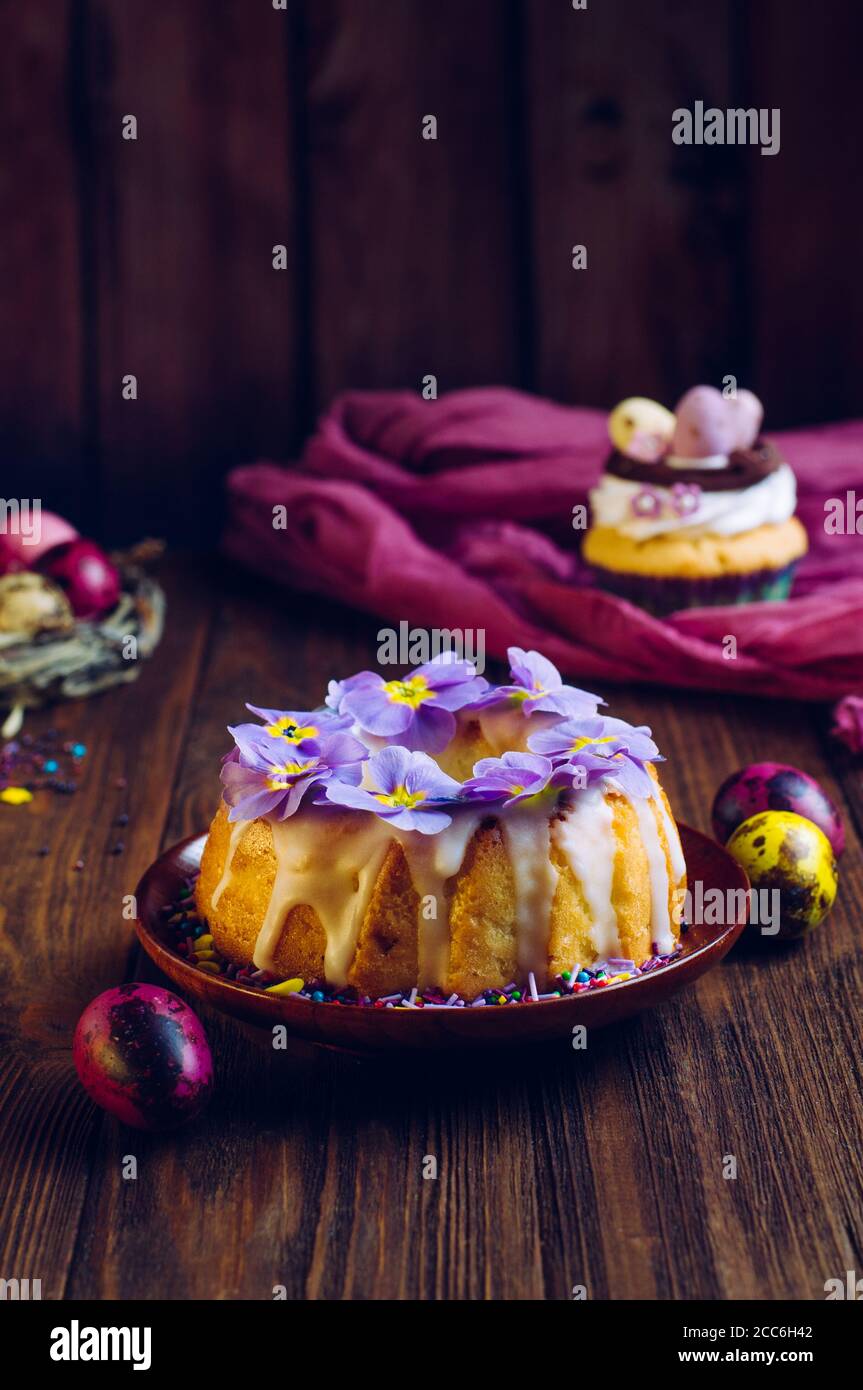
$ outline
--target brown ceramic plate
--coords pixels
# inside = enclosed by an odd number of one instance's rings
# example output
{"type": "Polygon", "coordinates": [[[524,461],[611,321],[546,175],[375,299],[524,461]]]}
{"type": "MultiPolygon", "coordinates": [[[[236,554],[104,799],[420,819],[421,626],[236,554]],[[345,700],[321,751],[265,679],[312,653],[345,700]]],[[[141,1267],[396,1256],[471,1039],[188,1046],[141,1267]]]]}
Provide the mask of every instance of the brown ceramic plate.
{"type": "MultiPolygon", "coordinates": [[[[720,926],[693,925],[684,933],[682,953],[673,963],[626,982],[554,1000],[500,1007],[414,1010],[361,1008],[272,995],[196,969],[170,950],[162,907],[175,901],[184,878],[198,870],[205,841],[204,835],[185,840],[164,853],[146,872],[137,889],[138,918],[136,926],[142,946],[158,967],[187,995],[252,1024],[270,1028],[281,1023],[292,1034],[316,1043],[357,1051],[515,1044],[561,1038],[579,1024],[598,1029],[661,1003],[719,963],[740,935],[747,919],[744,901],[736,921],[720,926]]],[[[704,835],[682,824],[680,830],[690,884],[701,880],[705,891],[748,889],[746,874],[724,849],[704,835]]]]}

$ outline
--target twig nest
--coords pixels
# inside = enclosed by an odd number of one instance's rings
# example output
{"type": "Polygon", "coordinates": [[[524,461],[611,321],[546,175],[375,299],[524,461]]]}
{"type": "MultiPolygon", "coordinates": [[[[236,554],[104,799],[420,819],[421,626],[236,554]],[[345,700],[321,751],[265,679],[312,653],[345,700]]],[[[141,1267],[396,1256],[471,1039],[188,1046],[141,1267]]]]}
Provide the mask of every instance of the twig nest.
{"type": "Polygon", "coordinates": [[[68,631],[74,626],[74,619],[71,605],[60,588],[42,575],[30,572],[9,573],[0,578],[0,633],[32,637],[42,633],[68,631]]]}
{"type": "Polygon", "coordinates": [[[15,574],[0,579],[0,584],[21,583],[46,589],[60,604],[64,619],[62,627],[7,631],[0,619],[0,709],[36,708],[60,699],[81,699],[118,684],[134,681],[161,639],[166,601],[160,585],[138,565],[139,549],[112,557],[119,570],[122,586],[116,605],[98,620],[72,620],[67,598],[51,581],[39,573],[15,574]]]}

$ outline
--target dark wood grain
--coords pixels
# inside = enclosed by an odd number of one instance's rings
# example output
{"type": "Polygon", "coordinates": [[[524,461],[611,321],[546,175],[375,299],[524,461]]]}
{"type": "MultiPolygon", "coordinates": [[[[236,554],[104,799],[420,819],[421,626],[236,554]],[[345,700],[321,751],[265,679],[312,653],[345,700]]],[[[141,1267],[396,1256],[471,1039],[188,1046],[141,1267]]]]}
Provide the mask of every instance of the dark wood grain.
{"type": "Polygon", "coordinates": [[[579,11],[550,0],[526,5],[531,184],[537,336],[536,381],[540,391],[580,404],[613,406],[622,396],[643,393],[669,405],[695,380],[719,381],[726,372],[746,374],[744,316],[740,293],[745,231],[745,169],[752,152],[733,149],[676,146],[672,141],[672,112],[697,100],[726,107],[733,89],[732,3],[687,6],[666,1],[641,6],[614,0],[579,11]],[[572,269],[572,247],[586,247],[587,269],[572,269]]]}
{"type": "Polygon", "coordinates": [[[85,451],[93,436],[85,402],[86,340],[86,291],[83,272],[83,231],[77,214],[83,170],[79,153],[83,91],[72,75],[78,34],[76,4],[59,0],[50,6],[39,3],[25,9],[11,4],[0,8],[0,142],[5,153],[0,166],[0,281],[3,287],[3,327],[0,333],[0,437],[2,441],[2,497],[42,498],[45,504],[83,521],[85,481],[90,482],[85,451]]]}
{"type": "Polygon", "coordinates": [[[820,5],[816,25],[806,7],[768,0],[748,7],[748,88],[753,104],[781,110],[782,153],[772,158],[756,158],[751,169],[751,230],[753,353],[756,370],[753,385],[777,412],[775,418],[798,422],[828,421],[860,412],[863,345],[858,328],[863,310],[863,280],[849,268],[858,261],[858,228],[863,217],[863,184],[848,172],[859,160],[860,121],[857,106],[849,97],[856,87],[863,22],[860,6],[829,0],[820,5]],[[818,210],[814,219],[806,213],[812,207],[818,210]]]}
{"type": "Polygon", "coordinates": [[[121,0],[31,0],[0,11],[3,145],[0,256],[7,328],[0,337],[0,425],[4,496],[33,496],[116,545],[150,530],[184,541],[217,533],[226,469],[260,455],[290,458],[336,392],[361,387],[416,387],[433,374],[441,391],[490,382],[532,387],[565,401],[606,407],[636,390],[672,402],[695,381],[734,375],[762,393],[773,427],[863,414],[863,348],[856,238],[861,215],[854,91],[863,15],[855,0],[741,5],[728,0],[609,0],[576,12],[566,0],[289,0],[289,7],[169,0],[153,8],[121,0]],[[781,108],[782,149],[774,159],[747,147],[676,147],[671,140],[671,112],[694,103],[781,108]],[[129,113],[139,120],[138,141],[122,140],[121,122],[129,113]],[[570,268],[574,244],[588,246],[588,270],[570,268]],[[424,115],[439,119],[438,141],[420,138],[424,115]],[[138,377],[138,401],[122,400],[122,378],[138,377]],[[274,245],[287,246],[288,270],[272,269],[274,245]]]}
{"type": "Polygon", "coordinates": [[[212,5],[203,0],[149,8],[119,0],[94,0],[85,37],[94,173],[91,215],[97,253],[98,375],[105,531],[115,542],[168,530],[187,544],[212,533],[221,515],[222,477],[229,466],[265,454],[286,457],[299,443],[302,384],[298,362],[297,295],[307,271],[299,258],[293,176],[293,104],[290,26],[285,15],[265,6],[212,5]],[[138,121],[137,141],[122,139],[123,118],[131,113],[138,121]],[[136,375],[138,400],[123,399],[123,377],[136,375]],[[287,269],[274,269],[273,247],[287,247],[287,269]]]}
{"type": "Polygon", "coordinates": [[[584,1054],[559,1045],[499,1058],[416,1056],[380,1065],[303,1047],[276,1053],[252,1033],[211,1012],[204,1015],[216,1059],[218,1092],[201,1122],[176,1136],[141,1136],[97,1115],[73,1082],[67,1047],[75,1015],[93,993],[141,967],[118,911],[118,896],[159,847],[205,825],[217,799],[217,760],[245,699],[302,704],[319,699],[326,677],[374,662],[374,630],[365,620],[323,606],[286,604],[283,595],[215,567],[174,570],[169,642],[138,685],[53,717],[91,745],[89,772],[76,798],[35,801],[28,811],[0,807],[4,921],[0,992],[8,1044],[0,1089],[3,1268],[45,1280],[50,1294],[84,1297],[267,1298],[282,1284],[291,1298],[568,1298],[579,1283],[595,1298],[822,1298],[824,1280],[862,1266],[863,1238],[859,1200],[863,1135],[857,1001],[862,986],[856,909],[863,887],[860,836],[842,786],[847,778],[860,809],[859,769],[830,748],[821,712],[811,707],[647,690],[607,691],[616,713],[651,723],[668,759],[664,774],[677,815],[706,830],[713,791],[729,771],[753,758],[790,760],[816,775],[845,809],[849,838],[838,904],[825,925],[796,947],[741,947],[695,987],[650,1014],[591,1037],[584,1054]],[[111,778],[128,772],[133,819],[123,859],[103,858],[115,807],[111,778]],[[138,1180],[123,1181],[120,1159],[131,1152],[139,1158],[138,1180]],[[438,1157],[438,1180],[422,1180],[423,1156],[438,1157]],[[727,1154],[737,1158],[737,1180],[721,1177],[727,1154]],[[42,839],[54,846],[47,862],[31,858],[42,839]],[[89,864],[83,876],[66,867],[80,853],[89,864]]]}
{"type": "Polygon", "coordinates": [[[421,387],[426,374],[436,375],[440,389],[519,379],[521,356],[518,277],[519,173],[510,4],[494,0],[441,0],[432,7],[393,0],[313,0],[303,6],[307,37],[307,111],[310,235],[313,271],[312,334],[319,405],[345,387],[421,387]],[[430,114],[438,119],[438,139],[422,139],[422,122],[430,114]]]}

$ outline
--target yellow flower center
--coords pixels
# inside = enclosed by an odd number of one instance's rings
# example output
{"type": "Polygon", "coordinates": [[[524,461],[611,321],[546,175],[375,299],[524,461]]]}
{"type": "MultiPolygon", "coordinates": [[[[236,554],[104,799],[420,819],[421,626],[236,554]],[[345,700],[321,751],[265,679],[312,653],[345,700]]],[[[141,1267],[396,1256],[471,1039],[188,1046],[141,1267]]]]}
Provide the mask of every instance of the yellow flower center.
{"type": "Polygon", "coordinates": [[[385,683],[383,687],[388,699],[393,703],[407,705],[414,709],[418,708],[423,701],[436,698],[435,692],[429,689],[426,680],[422,677],[413,677],[407,680],[396,680],[385,683]]]}
{"type": "Polygon", "coordinates": [[[383,804],[395,808],[413,809],[426,798],[426,792],[421,790],[412,793],[408,791],[404,785],[400,785],[391,793],[374,793],[375,798],[383,804]]]}
{"type": "MultiPolygon", "coordinates": [[[[602,737],[580,737],[575,740],[571,746],[570,750],[573,754],[587,745],[591,745],[610,742],[613,741],[614,736],[604,736],[602,737]]],[[[621,754],[616,753],[611,756],[619,757],[621,754]]]]}
{"type": "Polygon", "coordinates": [[[274,769],[272,774],[267,780],[267,787],[271,790],[286,790],[290,789],[290,783],[284,779],[296,776],[309,770],[309,764],[287,763],[282,766],[274,769]]]}
{"type": "Polygon", "coordinates": [[[300,726],[288,717],[284,717],[273,724],[266,726],[266,731],[271,737],[284,739],[290,743],[295,744],[307,739],[316,737],[320,730],[315,726],[300,726]]]}

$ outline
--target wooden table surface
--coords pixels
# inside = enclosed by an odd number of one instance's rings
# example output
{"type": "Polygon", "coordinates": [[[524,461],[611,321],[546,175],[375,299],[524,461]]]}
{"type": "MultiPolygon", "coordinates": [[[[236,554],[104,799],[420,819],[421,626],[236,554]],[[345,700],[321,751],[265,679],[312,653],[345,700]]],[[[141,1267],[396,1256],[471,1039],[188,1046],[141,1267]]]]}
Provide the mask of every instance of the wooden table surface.
{"type": "Polygon", "coordinates": [[[163,571],[171,605],[164,644],[135,685],[27,718],[30,733],[53,727],[89,746],[75,796],[41,793],[21,809],[0,805],[0,1174],[0,1276],[41,1279],[44,1298],[269,1299],[280,1284],[292,1298],[570,1298],[580,1284],[592,1299],[824,1298],[824,1280],[863,1268],[860,925],[863,771],[826,737],[826,711],[791,704],[628,688],[609,691],[614,714],[652,725],[669,762],[663,774],[678,818],[708,830],[710,800],[719,780],[746,761],[790,761],[815,774],[843,808],[849,837],[838,904],[825,925],[796,947],[738,947],[723,965],[653,1013],[591,1036],[583,1053],[562,1043],[520,1054],[366,1062],[301,1045],[279,1053],[227,1018],[204,1014],[217,1066],[216,1097],[200,1122],[173,1136],[149,1136],[124,1128],[95,1109],[75,1080],[69,1045],[76,1018],[91,996],[126,979],[155,978],[122,914],[123,899],[161,848],[206,827],[218,799],[218,761],[245,701],[298,708],[319,702],[327,677],[374,664],[377,622],[271,588],[207,562],[173,560],[163,571]],[[422,1178],[426,1155],[437,1157],[438,1179],[422,1178]],[[126,1155],[137,1157],[137,1180],[122,1176],[126,1155]],[[737,1179],[722,1177],[727,1155],[737,1159],[737,1179]]]}

